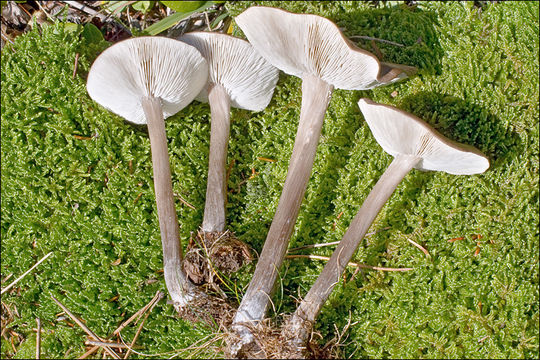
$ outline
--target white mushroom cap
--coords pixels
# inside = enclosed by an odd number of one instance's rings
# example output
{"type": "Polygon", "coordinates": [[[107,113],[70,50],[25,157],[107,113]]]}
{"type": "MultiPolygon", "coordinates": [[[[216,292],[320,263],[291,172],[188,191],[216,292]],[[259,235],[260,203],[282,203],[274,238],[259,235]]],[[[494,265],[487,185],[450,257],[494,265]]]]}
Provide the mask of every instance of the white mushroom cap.
{"type": "Polygon", "coordinates": [[[232,106],[243,109],[254,111],[261,111],[267,106],[271,99],[276,84],[278,80],[279,71],[258,54],[248,41],[223,34],[204,32],[193,32],[181,36],[179,40],[196,47],[209,64],[209,70],[208,87],[204,88],[196,99],[207,103],[209,86],[216,84],[222,85],[230,97],[232,106]]]}
{"type": "Polygon", "coordinates": [[[454,175],[468,175],[482,173],[489,168],[489,160],[479,150],[468,145],[460,144],[446,138],[418,117],[396,108],[388,105],[379,104],[364,98],[359,100],[358,104],[376,140],[386,152],[395,157],[399,155],[409,155],[421,157],[420,161],[414,168],[421,170],[443,171],[454,175]]]}
{"type": "Polygon", "coordinates": [[[87,90],[91,98],[109,110],[136,124],[146,124],[146,119],[141,103],[141,98],[150,96],[161,99],[164,119],[173,115],[189,104],[201,90],[207,81],[208,73],[207,63],[200,53],[193,47],[181,42],[172,39],[161,37],[139,37],[122,41],[106,49],[94,62],[90,70],[87,81],[87,90]]]}
{"type": "MultiPolygon", "coordinates": [[[[334,23],[327,19],[316,15],[291,13],[277,8],[255,6],[249,8],[235,18],[235,20],[251,43],[259,53],[273,65],[286,73],[302,78],[306,75],[315,75],[336,88],[350,90],[365,90],[397,80],[405,76],[396,74],[392,79],[382,79],[380,62],[374,55],[357,47],[348,40],[334,23]]],[[[388,73],[388,69],[384,69],[383,73],[388,73]]]]}

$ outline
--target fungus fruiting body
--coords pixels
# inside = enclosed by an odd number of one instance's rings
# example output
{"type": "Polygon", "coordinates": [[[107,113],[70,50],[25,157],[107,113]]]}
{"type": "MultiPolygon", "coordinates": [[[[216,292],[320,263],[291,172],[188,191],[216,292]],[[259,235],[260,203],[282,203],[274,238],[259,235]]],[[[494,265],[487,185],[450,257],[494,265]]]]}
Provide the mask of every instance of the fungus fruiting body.
{"type": "Polygon", "coordinates": [[[179,236],[179,230],[173,195],[164,119],[176,113],[189,104],[197,95],[206,83],[208,75],[208,66],[205,60],[195,48],[172,39],[157,37],[140,37],[122,41],[105,50],[94,62],[88,75],[87,90],[91,98],[109,110],[135,124],[147,124],[152,156],[155,196],[163,250],[164,276],[168,290],[174,304],[177,309],[188,303],[196,294],[195,286],[188,280],[182,268],[182,249],[179,236]]]}
{"type": "Polygon", "coordinates": [[[278,77],[278,70],[257,54],[253,48],[247,41],[223,34],[196,32],[183,35],[180,40],[197,48],[209,64],[209,78],[207,84],[196,99],[209,102],[211,110],[211,128],[208,179],[205,208],[202,229],[206,232],[223,232],[225,228],[225,206],[226,200],[225,167],[230,124],[230,106],[253,111],[261,111],[267,106],[271,99],[278,77]]]}
{"type": "Polygon", "coordinates": [[[413,115],[388,105],[378,104],[368,99],[360,99],[359,106],[367,123],[377,141],[385,151],[395,158],[380,178],[362,205],[328,262],[312,287],[303,299],[283,330],[289,340],[289,346],[297,351],[296,356],[302,356],[306,341],[316,317],[332,291],[376,216],[404,177],[414,168],[427,171],[443,171],[451,174],[468,175],[483,173],[489,168],[489,160],[476,149],[470,146],[456,143],[444,137],[420,119],[413,115]]]}
{"type": "MultiPolygon", "coordinates": [[[[209,103],[211,112],[211,126],[207,188],[203,219],[201,240],[208,249],[210,260],[220,271],[227,272],[235,271],[250,258],[248,247],[229,233],[224,236],[226,228],[226,164],[230,127],[230,106],[251,111],[262,111],[270,102],[278,77],[278,70],[261,57],[247,41],[224,34],[201,32],[192,32],[184,35],[178,39],[198,49],[209,65],[209,79],[196,99],[209,103]]],[[[201,273],[205,276],[212,276],[213,271],[200,270],[200,264],[206,263],[198,253],[189,253],[186,259],[186,269],[192,269],[188,273],[201,273]]]]}
{"type": "Polygon", "coordinates": [[[414,68],[381,63],[374,55],[356,47],[346,39],[335,24],[321,16],[296,14],[278,9],[265,7],[251,7],[236,17],[236,21],[253,46],[268,62],[287,73],[300,77],[302,81],[302,99],[300,119],[287,174],[280,199],[254,274],[233,322],[242,339],[239,343],[231,347],[231,354],[237,354],[244,344],[252,342],[253,338],[248,329],[242,323],[258,322],[263,319],[267,310],[278,272],[283,260],[287,247],[309,179],[323,123],[324,116],[334,88],[353,90],[366,90],[407,77],[405,69],[413,72],[414,68]]]}

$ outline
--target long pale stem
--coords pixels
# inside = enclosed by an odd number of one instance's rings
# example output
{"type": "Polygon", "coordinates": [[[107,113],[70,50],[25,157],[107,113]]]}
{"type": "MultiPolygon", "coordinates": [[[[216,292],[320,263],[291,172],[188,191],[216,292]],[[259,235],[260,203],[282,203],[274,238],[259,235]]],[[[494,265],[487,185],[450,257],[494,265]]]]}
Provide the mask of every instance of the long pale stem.
{"type": "Polygon", "coordinates": [[[226,217],[225,219],[226,191],[226,164],[227,152],[230,124],[230,98],[223,86],[216,84],[209,89],[208,96],[211,112],[211,127],[209,157],[209,164],[205,207],[202,228],[206,232],[223,232],[225,229],[226,217]]]}
{"type": "Polygon", "coordinates": [[[326,110],[333,90],[333,86],[313,76],[305,76],[302,82],[302,104],[299,124],[287,175],[277,209],[270,228],[252,279],[244,296],[234,320],[235,324],[243,322],[258,321],[263,319],[270,301],[270,297],[292,233],[311,172],[326,110]]]}
{"type": "Polygon", "coordinates": [[[339,281],[343,272],[375,218],[406,174],[420,161],[420,157],[402,155],[395,158],[376,184],[366,199],[347,230],[342,239],[318,278],[298,307],[289,322],[289,331],[296,334],[293,341],[298,346],[303,346],[311,330],[311,326],[335,286],[339,281]],[[307,321],[310,326],[305,326],[307,321]]]}
{"type": "Polygon", "coordinates": [[[194,285],[188,280],[182,268],[182,249],[180,241],[178,221],[174,201],[167,143],[161,103],[159,99],[151,97],[142,98],[142,106],[146,116],[151,148],[153,166],[154,184],[162,244],[164,268],[164,275],[167,288],[175,306],[184,306],[192,297],[194,285]]]}

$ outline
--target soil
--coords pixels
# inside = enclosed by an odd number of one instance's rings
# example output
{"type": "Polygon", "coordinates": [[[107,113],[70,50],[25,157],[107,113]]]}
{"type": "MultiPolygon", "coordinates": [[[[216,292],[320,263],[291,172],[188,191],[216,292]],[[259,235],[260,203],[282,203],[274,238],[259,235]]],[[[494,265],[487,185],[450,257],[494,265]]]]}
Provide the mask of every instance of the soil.
{"type": "MultiPolygon", "coordinates": [[[[236,354],[231,354],[226,352],[226,356],[242,359],[336,359],[340,358],[338,345],[331,342],[324,346],[319,345],[316,339],[322,337],[319,333],[312,330],[311,324],[307,323],[303,324],[310,335],[308,340],[304,346],[300,346],[296,332],[291,330],[288,319],[291,316],[286,316],[282,326],[280,327],[272,323],[267,319],[256,325],[248,325],[248,326],[256,341],[246,345],[236,354]]],[[[229,349],[233,343],[238,342],[238,335],[233,332],[228,332],[226,339],[229,349]]]]}
{"type": "Polygon", "coordinates": [[[221,233],[199,231],[196,235],[191,237],[184,260],[184,270],[192,282],[197,285],[221,283],[220,278],[221,274],[227,275],[238,271],[242,266],[251,262],[252,258],[250,248],[244,243],[236,238],[234,234],[229,231],[221,233]]]}
{"type": "MultiPolygon", "coordinates": [[[[58,21],[63,22],[81,24],[92,23],[100,30],[107,41],[114,43],[132,36],[132,31],[140,31],[169,16],[167,7],[157,1],[147,13],[135,10],[132,6],[124,6],[114,11],[107,11],[108,2],[86,1],[79,1],[79,6],[69,2],[57,1],[31,1],[9,1],[2,6],[1,27],[1,48],[7,43],[13,43],[16,37],[31,30],[36,24],[41,26],[58,21]]],[[[187,32],[212,30],[216,32],[227,33],[232,20],[231,16],[221,16],[227,13],[224,4],[214,4],[205,11],[193,14],[175,24],[166,31],[167,37],[176,38],[187,32]]]]}
{"type": "Polygon", "coordinates": [[[184,270],[190,281],[197,286],[196,295],[189,305],[179,309],[178,313],[179,317],[192,323],[202,323],[212,328],[217,328],[222,332],[227,332],[231,324],[236,311],[236,305],[231,303],[218,285],[222,282],[224,276],[237,271],[252,260],[250,250],[248,246],[236,238],[234,234],[228,231],[221,233],[211,233],[200,231],[190,239],[183,263],[184,270]]]}
{"type": "Polygon", "coordinates": [[[181,307],[177,315],[181,318],[193,324],[198,323],[202,323],[212,328],[217,327],[221,331],[226,331],[232,322],[236,309],[226,300],[215,296],[204,294],[202,294],[189,303],[189,307],[181,307]]]}

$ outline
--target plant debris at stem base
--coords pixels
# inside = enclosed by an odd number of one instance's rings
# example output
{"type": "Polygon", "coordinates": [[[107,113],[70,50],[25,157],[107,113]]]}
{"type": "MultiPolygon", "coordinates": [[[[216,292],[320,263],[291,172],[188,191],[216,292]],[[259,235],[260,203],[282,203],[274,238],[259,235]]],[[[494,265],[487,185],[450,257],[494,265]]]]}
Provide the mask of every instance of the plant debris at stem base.
{"type": "MultiPolygon", "coordinates": [[[[295,348],[289,346],[291,338],[295,336],[287,326],[290,315],[283,315],[283,323],[280,327],[267,318],[255,324],[246,324],[254,338],[254,341],[244,346],[236,355],[237,358],[254,359],[295,359],[299,358],[310,359],[338,359],[344,357],[340,353],[339,345],[332,340],[322,347],[317,340],[323,336],[316,331],[311,330],[309,340],[304,349],[300,352],[295,348]]],[[[234,344],[238,343],[238,334],[229,330],[224,341],[229,344],[234,344]]],[[[228,358],[233,355],[225,353],[228,358]]]]}
{"type": "Polygon", "coordinates": [[[236,238],[236,237],[231,231],[219,232],[205,232],[201,230],[190,239],[188,247],[183,263],[184,269],[187,275],[192,282],[198,285],[209,283],[209,284],[223,282],[220,278],[220,274],[230,274],[236,272],[243,266],[251,262],[252,258],[250,248],[244,243],[236,238]]]}

